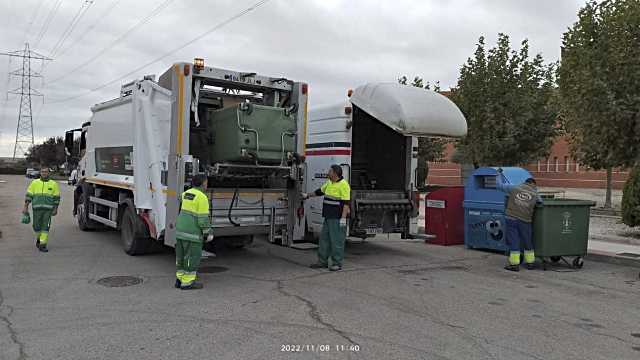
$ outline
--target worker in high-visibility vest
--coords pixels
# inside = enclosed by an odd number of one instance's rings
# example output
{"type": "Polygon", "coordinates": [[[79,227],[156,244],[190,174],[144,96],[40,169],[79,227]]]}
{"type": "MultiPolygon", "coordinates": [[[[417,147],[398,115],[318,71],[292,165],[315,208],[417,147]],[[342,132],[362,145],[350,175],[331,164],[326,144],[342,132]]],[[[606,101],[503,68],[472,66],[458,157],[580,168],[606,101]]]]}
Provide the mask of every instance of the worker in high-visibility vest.
{"type": "Polygon", "coordinates": [[[324,219],[318,246],[318,262],[311,265],[310,268],[328,268],[332,271],[337,271],[341,270],[344,257],[344,247],[346,235],[347,219],[350,213],[349,202],[351,198],[351,189],[349,184],[343,177],[342,167],[336,165],[331,165],[327,175],[329,180],[313,193],[308,194],[304,193],[302,195],[303,199],[318,196],[324,196],[323,202],[322,215],[324,219]],[[329,267],[329,259],[331,259],[331,264],[329,267]]]}
{"type": "Polygon", "coordinates": [[[59,187],[56,181],[50,179],[50,170],[46,167],[42,167],[40,171],[40,178],[32,181],[27,190],[24,206],[23,214],[28,215],[29,211],[29,204],[31,204],[33,214],[32,225],[36,235],[36,247],[42,252],[48,252],[47,244],[48,246],[49,233],[51,222],[51,217],[56,215],[60,201],[60,194],[59,187]]]}
{"type": "Polygon", "coordinates": [[[181,197],[181,208],[176,223],[176,244],[175,248],[176,258],[176,278],[175,287],[185,290],[196,289],[200,289],[204,286],[196,281],[198,268],[200,264],[202,252],[204,233],[208,232],[207,242],[213,240],[213,234],[211,230],[209,216],[209,200],[206,194],[207,182],[207,176],[199,174],[192,178],[192,188],[184,192],[181,197]]]}

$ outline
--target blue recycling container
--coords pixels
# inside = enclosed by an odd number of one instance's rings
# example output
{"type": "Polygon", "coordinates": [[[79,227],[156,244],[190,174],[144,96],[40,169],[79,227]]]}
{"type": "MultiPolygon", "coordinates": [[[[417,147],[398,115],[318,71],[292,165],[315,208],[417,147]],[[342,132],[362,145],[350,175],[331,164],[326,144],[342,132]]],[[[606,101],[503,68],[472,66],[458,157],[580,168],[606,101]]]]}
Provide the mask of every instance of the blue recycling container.
{"type": "MultiPolygon", "coordinates": [[[[508,247],[506,240],[505,215],[505,206],[506,194],[496,189],[496,178],[499,174],[496,167],[483,167],[475,170],[466,181],[463,201],[465,232],[464,230],[465,246],[469,248],[487,249],[508,252],[508,247]]],[[[502,175],[502,182],[506,184],[519,185],[533,176],[527,170],[516,167],[504,167],[502,175]]]]}

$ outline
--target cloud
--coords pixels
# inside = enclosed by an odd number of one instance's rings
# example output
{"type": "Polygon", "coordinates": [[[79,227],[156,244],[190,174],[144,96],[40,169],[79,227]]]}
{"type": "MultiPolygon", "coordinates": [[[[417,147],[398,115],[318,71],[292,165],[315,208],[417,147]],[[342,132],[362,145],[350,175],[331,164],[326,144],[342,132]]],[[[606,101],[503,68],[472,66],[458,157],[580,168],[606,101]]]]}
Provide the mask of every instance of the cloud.
{"type": "MultiPolygon", "coordinates": [[[[498,32],[509,33],[515,45],[525,38],[529,39],[532,53],[541,52],[549,62],[557,60],[563,31],[574,22],[582,1],[572,0],[499,0],[491,1],[469,0],[435,1],[404,0],[386,1],[356,0],[274,0],[198,42],[155,64],[122,83],[147,74],[161,74],[175,61],[188,61],[197,56],[206,58],[207,65],[284,77],[310,83],[311,106],[343,100],[347,89],[372,81],[394,81],[401,75],[419,75],[430,81],[440,81],[443,88],[455,85],[460,65],[472,54],[479,35],[486,35],[488,44],[494,43],[498,32]]],[[[115,0],[95,1],[67,41],[64,49],[94,24],[94,29],[68,51],[45,67],[45,87],[40,87],[49,101],[75,96],[119,77],[191,39],[222,20],[249,6],[256,0],[173,1],[149,22],[130,34],[96,61],[77,71],[71,70],[101,50],[151,12],[161,2],[152,0],[129,1],[123,0],[107,15],[103,17],[115,0]],[[65,74],[70,74],[56,83],[50,81],[65,74]]],[[[66,129],[76,127],[88,118],[92,104],[108,100],[118,95],[120,82],[69,102],[47,104],[40,110],[34,98],[35,137],[61,136],[66,129]]],[[[40,0],[3,1],[0,8],[4,20],[0,28],[0,51],[21,49],[25,38],[33,42],[54,2],[48,0],[39,11],[27,37],[25,31],[40,0]]],[[[77,2],[63,2],[36,51],[48,54],[80,6],[77,2]]],[[[12,155],[17,115],[17,99],[13,98],[6,106],[0,127],[0,156],[12,155]]],[[[0,57],[0,72],[8,70],[8,59],[0,57]]],[[[6,91],[7,85],[0,75],[0,91],[6,91]]],[[[14,69],[19,63],[14,60],[11,65],[14,69]]],[[[18,87],[15,81],[9,86],[18,87]]]]}

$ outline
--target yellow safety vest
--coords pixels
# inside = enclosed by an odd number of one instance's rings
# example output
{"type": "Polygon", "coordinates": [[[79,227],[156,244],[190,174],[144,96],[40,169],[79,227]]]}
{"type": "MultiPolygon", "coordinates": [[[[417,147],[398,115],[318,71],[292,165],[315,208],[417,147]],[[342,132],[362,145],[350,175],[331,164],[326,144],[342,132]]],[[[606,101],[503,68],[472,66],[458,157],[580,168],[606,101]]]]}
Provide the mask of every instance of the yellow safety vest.
{"type": "Polygon", "coordinates": [[[60,194],[59,187],[56,181],[49,179],[45,181],[41,179],[37,179],[32,181],[27,190],[26,200],[31,202],[33,210],[43,210],[52,209],[60,204],[60,194]]]}
{"type": "Polygon", "coordinates": [[[176,235],[177,239],[189,241],[200,242],[203,240],[203,232],[210,227],[209,216],[209,202],[208,198],[203,192],[195,188],[185,191],[182,195],[182,200],[180,213],[176,222],[176,235]]]}
{"type": "Polygon", "coordinates": [[[333,182],[329,180],[322,185],[320,189],[324,196],[322,216],[326,218],[340,218],[342,215],[342,209],[345,203],[346,202],[350,201],[351,189],[347,181],[341,178],[338,182],[333,182]]]}

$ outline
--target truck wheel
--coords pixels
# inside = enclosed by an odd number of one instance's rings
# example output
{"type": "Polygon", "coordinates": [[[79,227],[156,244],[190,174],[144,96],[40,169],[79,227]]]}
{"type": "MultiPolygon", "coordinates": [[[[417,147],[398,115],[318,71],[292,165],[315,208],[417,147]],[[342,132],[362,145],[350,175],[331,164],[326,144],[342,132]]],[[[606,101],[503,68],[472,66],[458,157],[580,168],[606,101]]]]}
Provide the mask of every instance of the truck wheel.
{"type": "Polygon", "coordinates": [[[135,209],[131,206],[127,206],[124,210],[121,222],[121,237],[123,244],[124,251],[129,255],[135,256],[136,255],[140,255],[148,252],[151,246],[151,240],[149,236],[149,231],[144,223],[135,212],[135,209]]]}
{"type": "Polygon", "coordinates": [[[76,215],[79,228],[82,231],[88,231],[95,230],[100,225],[96,221],[89,219],[89,212],[88,210],[91,205],[89,200],[91,193],[91,188],[86,184],[82,186],[82,192],[80,196],[80,200],[77,205],[76,210],[76,215]]]}

